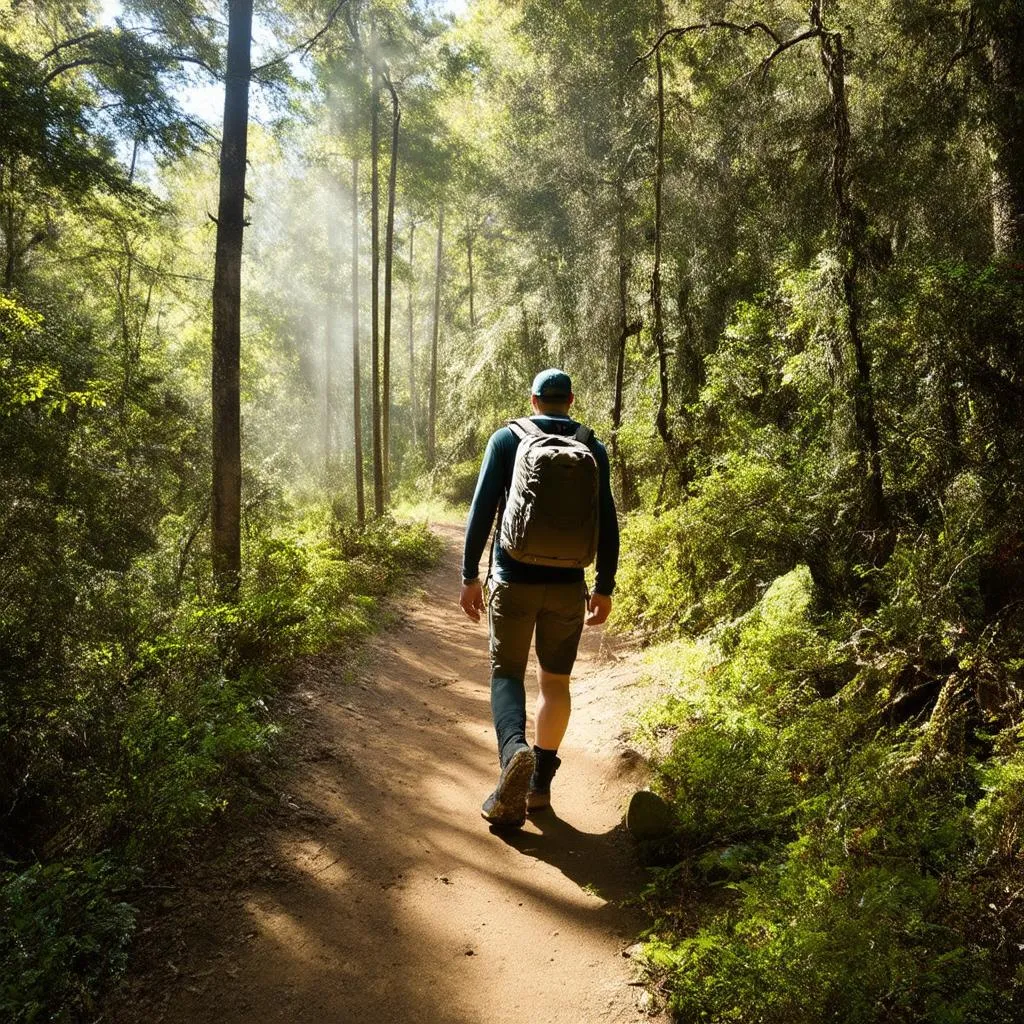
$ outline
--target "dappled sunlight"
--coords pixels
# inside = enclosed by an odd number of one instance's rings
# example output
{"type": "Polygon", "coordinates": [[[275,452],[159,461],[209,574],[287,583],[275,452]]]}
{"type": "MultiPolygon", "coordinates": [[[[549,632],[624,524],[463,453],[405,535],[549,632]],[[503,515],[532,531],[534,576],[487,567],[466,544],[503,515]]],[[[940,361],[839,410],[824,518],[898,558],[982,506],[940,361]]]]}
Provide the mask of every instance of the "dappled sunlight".
{"type": "MultiPolygon", "coordinates": [[[[307,683],[317,710],[305,741],[309,751],[288,787],[287,813],[268,838],[270,865],[221,926],[230,951],[223,985],[204,990],[202,999],[181,991],[172,1002],[172,1021],[242,1021],[245,1006],[278,999],[294,1021],[361,1021],[513,1024],[531,1004],[558,1007],[572,991],[573,1009],[551,1018],[561,1024],[592,1004],[594,1020],[612,1005],[620,1015],[632,1013],[633,991],[624,984],[620,949],[630,941],[638,920],[619,902],[641,883],[630,846],[621,833],[618,806],[601,796],[602,760],[581,749],[566,747],[564,781],[558,778],[557,805],[573,824],[549,811],[530,818],[521,831],[505,834],[493,831],[478,811],[498,772],[489,714],[486,641],[467,638],[457,618],[437,620],[427,604],[406,612],[404,624],[369,648],[354,678],[311,675],[307,683]],[[567,990],[565,970],[571,965],[573,983],[567,990]]],[[[429,602],[448,592],[453,554],[425,583],[429,602]]]]}

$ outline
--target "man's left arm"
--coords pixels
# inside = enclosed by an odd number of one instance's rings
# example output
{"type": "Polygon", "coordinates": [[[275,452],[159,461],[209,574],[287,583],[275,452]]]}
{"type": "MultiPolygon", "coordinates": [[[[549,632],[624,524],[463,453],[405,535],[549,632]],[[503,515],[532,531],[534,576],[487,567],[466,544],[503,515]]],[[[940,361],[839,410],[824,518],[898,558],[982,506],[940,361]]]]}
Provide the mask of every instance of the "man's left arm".
{"type": "Polygon", "coordinates": [[[607,452],[603,445],[599,444],[594,448],[599,470],[599,531],[596,564],[596,577],[594,591],[590,599],[589,612],[585,620],[588,625],[598,625],[604,622],[611,610],[611,595],[614,589],[618,562],[620,538],[615,505],[610,483],[610,467],[607,452]]]}

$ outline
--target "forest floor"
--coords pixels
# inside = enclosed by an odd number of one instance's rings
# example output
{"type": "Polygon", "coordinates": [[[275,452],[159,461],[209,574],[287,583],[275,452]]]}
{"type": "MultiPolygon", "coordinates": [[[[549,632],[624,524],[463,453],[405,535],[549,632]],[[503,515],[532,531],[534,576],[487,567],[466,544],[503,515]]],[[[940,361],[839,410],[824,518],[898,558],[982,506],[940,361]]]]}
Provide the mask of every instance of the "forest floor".
{"type": "MultiPolygon", "coordinates": [[[[573,1024],[650,1022],[652,1011],[629,948],[645,921],[629,902],[647,877],[621,824],[628,795],[644,781],[643,762],[628,746],[628,714],[646,701],[635,654],[611,651],[600,629],[586,630],[573,683],[574,712],[553,791],[555,808],[532,817],[521,831],[498,835],[481,819],[478,806],[494,785],[498,768],[489,713],[486,625],[471,623],[456,605],[461,531],[452,524],[434,526],[446,544],[442,561],[395,602],[395,625],[370,639],[360,651],[311,657],[296,668],[290,766],[278,775],[274,811],[229,840],[227,850],[178,881],[145,917],[131,980],[101,1019],[118,1022],[301,1022],[305,1024],[573,1024]]],[[[535,687],[532,661],[527,687],[535,687]]]]}

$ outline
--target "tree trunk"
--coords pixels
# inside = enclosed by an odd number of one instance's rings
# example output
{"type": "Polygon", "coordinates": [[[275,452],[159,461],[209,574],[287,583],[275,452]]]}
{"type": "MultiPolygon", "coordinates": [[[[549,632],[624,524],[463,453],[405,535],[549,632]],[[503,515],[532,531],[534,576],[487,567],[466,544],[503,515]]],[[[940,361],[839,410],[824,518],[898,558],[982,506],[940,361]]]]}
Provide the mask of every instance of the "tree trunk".
{"type": "Polygon", "coordinates": [[[469,313],[471,330],[475,330],[476,325],[474,303],[474,284],[473,261],[473,231],[467,232],[467,250],[468,272],[469,296],[469,313]]]}
{"type": "Polygon", "coordinates": [[[388,77],[386,83],[392,102],[392,130],[388,188],[384,259],[385,263],[384,296],[382,413],[382,429],[383,491],[386,499],[390,488],[390,419],[391,397],[391,341],[392,283],[394,244],[394,222],[397,176],[399,130],[401,113],[397,93],[388,77]]]}
{"type": "Polygon", "coordinates": [[[444,208],[440,207],[439,215],[435,259],[435,278],[430,365],[430,375],[428,399],[427,444],[428,461],[431,466],[435,465],[436,455],[437,382],[438,376],[438,346],[442,273],[442,257],[444,208]]]}
{"type": "MultiPolygon", "coordinates": [[[[662,198],[664,171],[664,140],[665,114],[663,66],[659,47],[655,54],[657,85],[657,105],[656,162],[654,180],[654,258],[651,279],[651,295],[653,318],[652,334],[658,358],[659,378],[659,404],[656,416],[656,427],[665,447],[671,450],[672,444],[667,417],[669,390],[667,355],[665,344],[661,276],[662,238],[662,198]]],[[[658,7],[658,18],[659,30],[664,27],[663,3],[659,0],[658,7]]]]}
{"type": "Polygon", "coordinates": [[[222,599],[232,600],[237,596],[241,571],[240,312],[241,266],[243,239],[252,16],[253,0],[228,0],[228,32],[223,129],[213,291],[212,374],[212,417],[213,485],[211,549],[215,588],[222,599]]]}
{"type": "Polygon", "coordinates": [[[329,481],[333,457],[333,370],[334,345],[333,326],[335,311],[336,294],[333,272],[334,264],[330,212],[326,226],[328,257],[327,272],[329,276],[326,291],[326,313],[324,319],[324,404],[322,430],[324,476],[325,482],[329,481]]]}
{"type": "Polygon", "coordinates": [[[379,127],[380,75],[377,63],[377,40],[375,18],[371,15],[372,88],[371,93],[371,339],[371,388],[373,477],[374,483],[374,514],[379,517],[384,512],[384,476],[381,425],[380,353],[379,318],[379,265],[380,261],[379,228],[379,127]]]}
{"type": "Polygon", "coordinates": [[[19,268],[18,236],[20,229],[18,212],[14,201],[16,181],[17,158],[11,154],[2,169],[2,179],[0,179],[0,189],[11,197],[3,205],[4,240],[5,244],[4,292],[9,294],[13,291],[19,268]]]}
{"type": "Polygon", "coordinates": [[[628,283],[631,263],[626,249],[625,182],[621,177],[616,184],[617,202],[617,214],[616,233],[618,266],[619,329],[617,347],[612,425],[610,437],[611,459],[619,474],[619,505],[625,511],[633,506],[632,488],[627,463],[618,446],[618,433],[622,420],[625,359],[628,339],[631,335],[638,333],[641,328],[640,322],[630,323],[628,315],[628,283]]]}
{"type": "Polygon", "coordinates": [[[882,533],[886,518],[879,434],[874,405],[870,359],[865,348],[861,327],[860,273],[865,264],[864,247],[865,215],[854,203],[850,195],[848,165],[851,135],[848,106],[845,88],[845,52],[842,34],[824,30],[821,14],[821,0],[813,0],[810,12],[812,25],[819,31],[819,52],[829,91],[835,140],[831,163],[831,185],[836,208],[838,244],[843,267],[843,296],[848,334],[855,358],[855,378],[853,391],[854,421],[864,496],[862,523],[873,557],[877,557],[884,547],[882,533]]]}
{"type": "MultiPolygon", "coordinates": [[[[4,290],[8,295],[12,292],[14,284],[16,268],[15,214],[13,201],[8,201],[3,204],[5,253],[4,270],[4,290]]],[[[13,166],[3,169],[3,176],[11,180],[1,182],[8,188],[4,189],[14,195],[14,186],[13,179],[14,171],[13,166]]]]}
{"type": "Polygon", "coordinates": [[[1018,0],[987,3],[987,8],[990,70],[990,105],[993,136],[992,206],[995,250],[998,255],[1005,256],[1024,251],[1024,12],[1018,0]]]}
{"type": "Polygon", "coordinates": [[[414,333],[414,286],[415,282],[413,269],[415,220],[411,220],[409,231],[409,274],[408,297],[408,341],[410,402],[412,427],[412,440],[414,449],[418,447],[418,407],[416,387],[414,333]]]}
{"type": "Polygon", "coordinates": [[[363,462],[359,314],[359,207],[358,200],[359,166],[358,157],[354,157],[352,163],[351,255],[352,259],[351,273],[352,315],[353,418],[354,461],[357,520],[360,526],[365,525],[365,504],[363,480],[363,462]]]}
{"type": "Polygon", "coordinates": [[[333,333],[334,299],[333,290],[328,292],[328,307],[324,323],[324,357],[325,363],[324,376],[323,444],[324,472],[325,480],[329,479],[333,458],[333,425],[332,413],[334,382],[332,365],[334,344],[333,333]]]}

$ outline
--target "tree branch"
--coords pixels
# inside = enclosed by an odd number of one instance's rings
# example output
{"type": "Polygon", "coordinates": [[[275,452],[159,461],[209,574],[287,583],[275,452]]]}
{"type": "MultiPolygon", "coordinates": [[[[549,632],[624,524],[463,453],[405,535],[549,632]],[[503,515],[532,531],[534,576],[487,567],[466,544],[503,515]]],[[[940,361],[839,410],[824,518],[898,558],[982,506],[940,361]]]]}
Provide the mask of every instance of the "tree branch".
{"type": "Polygon", "coordinates": [[[385,64],[381,71],[382,78],[389,93],[392,99],[395,111],[399,111],[400,107],[399,98],[397,92],[385,64]]]}
{"type": "Polygon", "coordinates": [[[118,66],[107,59],[95,56],[90,56],[67,62],[56,67],[43,77],[41,84],[45,86],[64,73],[79,67],[100,65],[115,68],[118,66]]]}
{"type": "Polygon", "coordinates": [[[37,63],[42,63],[54,56],[62,50],[90,40],[95,38],[102,34],[104,30],[96,29],[85,33],[78,36],[61,42],[55,45],[48,51],[40,57],[37,63]]]}
{"type": "Polygon", "coordinates": [[[757,21],[745,25],[733,22],[720,20],[712,20],[685,26],[676,26],[665,29],[648,51],[636,58],[629,67],[629,71],[648,59],[656,53],[667,39],[684,35],[694,31],[706,31],[713,28],[722,28],[748,35],[758,31],[765,32],[777,45],[781,42],[777,34],[765,23],[757,21]]]}
{"type": "Polygon", "coordinates": [[[762,75],[766,75],[772,62],[787,49],[805,40],[821,36],[823,30],[813,27],[799,34],[779,43],[776,47],[761,63],[761,71],[762,75]]]}
{"type": "Polygon", "coordinates": [[[973,3],[963,21],[963,31],[961,42],[948,61],[939,80],[944,83],[955,65],[962,59],[980,49],[982,45],[974,40],[975,24],[975,11],[973,3]]]}
{"type": "Polygon", "coordinates": [[[200,57],[173,51],[169,51],[164,55],[166,59],[173,63],[183,63],[196,65],[205,71],[212,77],[217,79],[222,77],[220,72],[205,61],[200,57]]]}
{"type": "Polygon", "coordinates": [[[349,0],[339,0],[331,12],[323,26],[311,37],[285,53],[261,65],[251,68],[251,74],[256,75],[284,62],[290,57],[299,53],[308,54],[320,39],[330,30],[341,11],[347,4],[349,0]]]}

